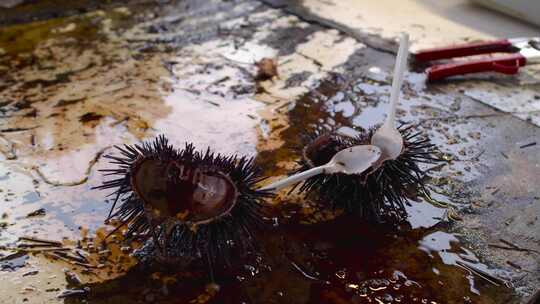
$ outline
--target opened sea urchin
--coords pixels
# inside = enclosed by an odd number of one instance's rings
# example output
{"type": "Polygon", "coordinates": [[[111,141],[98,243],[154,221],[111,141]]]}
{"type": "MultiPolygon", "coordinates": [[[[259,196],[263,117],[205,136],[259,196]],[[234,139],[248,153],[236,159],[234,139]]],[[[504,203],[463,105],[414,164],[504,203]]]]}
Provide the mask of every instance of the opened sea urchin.
{"type": "Polygon", "coordinates": [[[140,145],[117,147],[122,156],[107,156],[117,168],[104,170],[107,176],[115,176],[115,178],[104,182],[97,189],[116,189],[111,195],[116,196],[108,219],[116,219],[123,225],[127,225],[127,239],[137,236],[153,240],[153,246],[157,252],[157,256],[167,261],[200,259],[209,264],[228,262],[233,254],[248,252],[254,250],[253,230],[262,224],[262,207],[263,199],[269,196],[268,192],[255,189],[255,185],[262,179],[251,158],[232,156],[225,156],[209,151],[196,151],[192,144],[187,144],[184,149],[175,149],[164,136],[160,136],[152,142],[146,142],[140,145]]]}
{"type": "MultiPolygon", "coordinates": [[[[333,174],[323,174],[309,178],[297,187],[300,193],[317,195],[320,201],[331,204],[333,208],[340,208],[350,213],[355,213],[363,219],[369,221],[398,223],[407,217],[405,206],[408,194],[418,190],[428,193],[424,186],[425,172],[420,168],[419,163],[432,163],[438,160],[433,156],[434,145],[430,143],[429,139],[422,136],[420,132],[414,132],[411,126],[406,127],[402,126],[398,129],[403,138],[404,145],[400,155],[395,159],[389,159],[375,165],[359,175],[333,174]]],[[[351,146],[370,144],[371,138],[376,128],[362,132],[357,137],[344,136],[334,131],[321,132],[317,131],[307,135],[301,149],[302,157],[299,162],[301,166],[296,172],[304,171],[328,163],[336,153],[351,146]]]]}

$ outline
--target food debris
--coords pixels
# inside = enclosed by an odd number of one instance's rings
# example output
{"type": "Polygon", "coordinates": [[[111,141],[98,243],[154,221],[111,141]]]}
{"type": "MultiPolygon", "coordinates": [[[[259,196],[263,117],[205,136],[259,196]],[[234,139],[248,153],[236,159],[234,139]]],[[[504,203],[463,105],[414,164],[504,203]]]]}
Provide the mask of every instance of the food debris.
{"type": "Polygon", "coordinates": [[[26,217],[31,217],[42,216],[46,215],[46,210],[43,208],[39,208],[41,209],[38,209],[27,214],[26,217]]]}
{"type": "Polygon", "coordinates": [[[103,116],[103,115],[93,112],[89,112],[82,115],[79,117],[79,121],[84,123],[92,121],[101,119],[103,116]]]}
{"type": "Polygon", "coordinates": [[[65,298],[82,296],[87,294],[90,290],[88,287],[83,288],[85,289],[69,289],[65,290],[58,295],[57,297],[60,298],[65,298]]]}
{"type": "Polygon", "coordinates": [[[64,272],[65,272],[65,278],[69,285],[80,286],[82,285],[82,282],[78,275],[71,271],[66,269],[64,272]]]}
{"type": "Polygon", "coordinates": [[[270,58],[264,58],[259,61],[255,63],[255,64],[258,69],[257,74],[255,77],[256,80],[262,81],[271,79],[274,77],[278,76],[277,66],[275,60],[270,58]]]}
{"type": "Polygon", "coordinates": [[[86,98],[87,97],[82,97],[80,98],[66,99],[62,99],[57,102],[55,106],[56,107],[62,107],[74,104],[85,100],[86,98]]]}
{"type": "Polygon", "coordinates": [[[61,247],[62,245],[62,243],[58,241],[55,241],[38,238],[33,237],[29,236],[24,236],[19,238],[19,241],[26,241],[44,244],[46,245],[57,246],[61,247]]]}
{"type": "Polygon", "coordinates": [[[532,143],[525,144],[521,146],[520,145],[520,149],[521,149],[529,147],[534,146],[538,143],[534,142],[530,142],[532,143]]]}
{"type": "Polygon", "coordinates": [[[35,275],[39,273],[39,271],[37,270],[32,270],[34,271],[30,271],[23,273],[25,274],[22,274],[23,277],[35,275]]]}

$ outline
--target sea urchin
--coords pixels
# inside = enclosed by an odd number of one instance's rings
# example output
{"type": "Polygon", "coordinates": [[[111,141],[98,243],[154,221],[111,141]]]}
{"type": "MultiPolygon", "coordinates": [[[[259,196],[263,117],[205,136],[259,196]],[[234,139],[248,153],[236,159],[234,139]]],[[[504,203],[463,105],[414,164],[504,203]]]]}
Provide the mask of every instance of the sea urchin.
{"type": "MultiPolygon", "coordinates": [[[[438,161],[433,155],[434,147],[427,138],[423,137],[420,132],[414,132],[411,126],[397,128],[403,137],[404,145],[401,153],[395,160],[389,159],[375,165],[360,175],[332,174],[323,174],[312,177],[301,183],[298,188],[299,192],[304,194],[317,193],[321,202],[329,202],[333,208],[341,208],[350,213],[358,214],[362,219],[370,221],[396,223],[405,219],[407,215],[405,207],[407,194],[417,190],[428,193],[424,186],[424,171],[419,167],[419,163],[432,163],[438,161]]],[[[316,131],[305,136],[305,140],[301,149],[302,157],[299,162],[301,166],[295,172],[301,172],[326,163],[338,152],[351,146],[369,144],[376,127],[368,131],[364,131],[355,137],[351,137],[339,134],[335,131],[316,131]]]]}
{"type": "Polygon", "coordinates": [[[196,151],[192,144],[186,144],[185,149],[175,149],[164,136],[160,136],[152,142],[145,142],[140,145],[117,147],[121,156],[107,156],[117,168],[104,170],[107,176],[116,176],[95,188],[102,189],[115,189],[112,194],[115,198],[108,219],[117,219],[123,225],[128,225],[126,235],[129,240],[138,235],[144,239],[152,239],[159,257],[167,262],[179,260],[190,261],[199,258],[210,265],[222,262],[229,263],[230,257],[238,252],[250,252],[256,247],[253,241],[253,229],[263,225],[262,202],[271,193],[255,189],[255,185],[262,179],[251,157],[223,156],[209,151],[196,151]]]}

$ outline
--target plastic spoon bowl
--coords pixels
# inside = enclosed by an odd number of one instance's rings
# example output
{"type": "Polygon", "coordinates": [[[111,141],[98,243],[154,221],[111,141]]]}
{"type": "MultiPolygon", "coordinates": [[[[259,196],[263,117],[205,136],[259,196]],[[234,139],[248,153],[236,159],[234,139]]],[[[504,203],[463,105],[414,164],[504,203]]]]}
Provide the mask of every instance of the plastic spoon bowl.
{"type": "Polygon", "coordinates": [[[291,176],[273,183],[260,189],[263,190],[278,190],[307,179],[318,174],[327,174],[342,173],[350,175],[363,173],[365,171],[378,161],[381,156],[381,151],[378,147],[371,145],[359,145],[357,146],[349,147],[335,154],[333,158],[326,164],[291,176]]]}
{"type": "Polygon", "coordinates": [[[371,139],[371,144],[380,148],[382,152],[380,163],[388,159],[395,159],[400,155],[403,148],[403,139],[400,133],[395,126],[395,114],[397,105],[406,68],[407,62],[409,42],[409,38],[408,34],[401,34],[400,43],[395,66],[390,99],[390,107],[385,122],[373,135],[371,139]]]}

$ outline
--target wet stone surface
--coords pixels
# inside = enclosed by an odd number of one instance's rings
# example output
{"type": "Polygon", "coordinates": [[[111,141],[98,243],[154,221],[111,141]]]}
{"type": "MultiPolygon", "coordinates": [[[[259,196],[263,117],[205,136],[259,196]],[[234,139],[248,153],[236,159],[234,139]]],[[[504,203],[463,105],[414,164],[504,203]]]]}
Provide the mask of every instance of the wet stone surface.
{"type": "MultiPolygon", "coordinates": [[[[258,235],[263,254],[248,262],[240,260],[230,272],[216,271],[216,283],[211,285],[207,269],[197,263],[175,271],[138,263],[130,254],[142,244],[122,242],[122,229],[103,241],[116,223],[103,224],[111,204],[103,192],[90,189],[103,181],[98,169],[111,168],[101,156],[112,152],[111,145],[135,142],[165,133],[176,147],[192,141],[199,149],[209,146],[222,153],[254,156],[267,175],[278,177],[295,168],[299,155],[293,148],[304,133],[317,127],[334,128],[354,134],[354,127],[368,128],[382,122],[389,95],[394,55],[372,47],[375,37],[364,43],[340,31],[299,18],[256,1],[207,1],[162,2],[133,2],[125,6],[115,4],[102,11],[91,5],[86,12],[30,22],[32,18],[0,27],[0,299],[9,303],[198,303],[520,303],[540,285],[540,239],[539,205],[540,145],[528,145],[540,139],[539,127],[481,104],[474,83],[466,91],[453,82],[426,87],[421,74],[408,72],[398,115],[399,122],[415,124],[433,140],[445,162],[429,169],[428,187],[433,191],[432,198],[418,197],[410,200],[408,221],[396,229],[363,224],[337,210],[326,209],[323,202],[281,192],[271,203],[278,211],[278,227],[258,235]],[[258,70],[254,62],[270,57],[276,62],[278,76],[257,81],[258,70]],[[36,247],[35,238],[61,242],[36,247]],[[72,292],[66,297],[57,297],[68,288],[72,292]],[[78,283],[66,271],[76,273],[78,283]]],[[[379,44],[393,46],[392,42],[379,38],[379,44]]],[[[527,88],[539,92],[534,83],[527,88]]]]}

